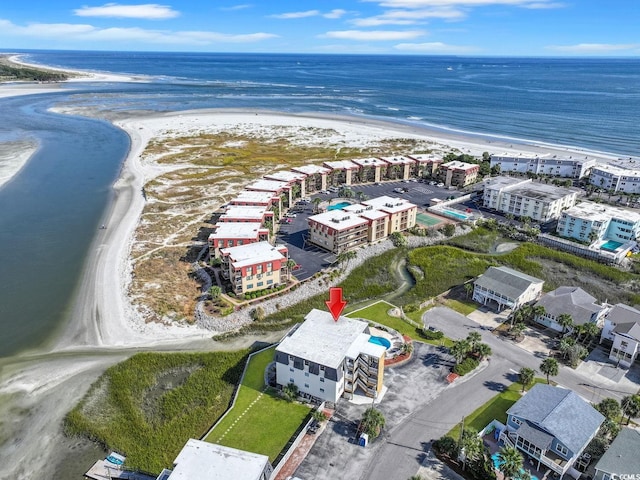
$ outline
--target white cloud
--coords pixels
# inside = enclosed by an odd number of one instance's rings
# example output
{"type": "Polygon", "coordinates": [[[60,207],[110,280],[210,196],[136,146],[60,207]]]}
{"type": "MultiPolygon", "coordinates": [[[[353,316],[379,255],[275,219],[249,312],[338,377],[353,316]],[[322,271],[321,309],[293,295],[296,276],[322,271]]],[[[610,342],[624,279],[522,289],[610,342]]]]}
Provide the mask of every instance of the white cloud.
{"type": "Polygon", "coordinates": [[[395,45],[394,48],[397,50],[420,53],[447,54],[455,54],[470,53],[479,51],[479,48],[472,46],[452,45],[439,42],[429,42],[425,43],[403,43],[395,45]]]}
{"type": "Polygon", "coordinates": [[[271,18],[284,19],[295,19],[316,16],[320,15],[320,10],[307,10],[309,11],[292,12],[270,15],[271,18]]]}
{"type": "Polygon", "coordinates": [[[253,5],[251,4],[237,4],[239,5],[235,5],[226,7],[220,7],[220,10],[225,11],[235,11],[247,9],[253,7],[253,5]]]}
{"type": "Polygon", "coordinates": [[[75,16],[90,17],[105,17],[126,18],[149,19],[153,20],[174,18],[180,15],[179,11],[174,10],[169,6],[154,4],[126,5],[121,5],[114,3],[108,3],[102,6],[93,7],[85,6],[79,9],[74,10],[75,16]]]}
{"type": "Polygon", "coordinates": [[[364,41],[390,41],[416,38],[425,34],[425,32],[421,30],[407,31],[385,31],[381,30],[375,31],[351,30],[344,31],[329,31],[320,37],[327,38],[342,39],[364,41]]]}
{"type": "Polygon", "coordinates": [[[557,8],[565,5],[549,0],[363,0],[365,1],[378,3],[381,7],[398,8],[410,8],[449,7],[472,7],[496,5],[515,6],[526,7],[530,5],[536,5],[532,8],[543,8],[540,6],[545,5],[545,8],[557,8]]]}
{"type": "Polygon", "coordinates": [[[544,47],[550,50],[554,50],[560,52],[575,53],[588,54],[592,53],[596,54],[601,53],[607,53],[625,51],[640,49],[640,44],[612,44],[590,43],[582,43],[582,44],[558,46],[550,46],[544,47]]]}
{"type": "Polygon", "coordinates": [[[530,3],[523,5],[524,8],[531,9],[548,9],[563,8],[567,5],[566,4],[558,2],[532,2],[534,3],[530,3]]]}
{"type": "Polygon", "coordinates": [[[342,9],[334,9],[329,12],[324,14],[323,13],[323,17],[329,19],[338,19],[340,18],[347,13],[347,11],[342,9]]]}
{"type": "Polygon", "coordinates": [[[137,28],[101,28],[85,24],[52,24],[34,23],[21,26],[4,19],[0,19],[0,35],[11,36],[20,36],[44,39],[56,39],[87,42],[96,41],[119,41],[126,42],[137,41],[158,44],[172,44],[205,45],[217,43],[246,43],[262,41],[278,37],[278,35],[262,32],[243,34],[229,34],[207,31],[182,31],[160,30],[137,28]]]}
{"type": "Polygon", "coordinates": [[[389,10],[380,15],[372,17],[354,19],[350,22],[356,26],[363,27],[386,25],[406,25],[419,23],[422,19],[437,18],[448,20],[457,20],[465,17],[467,15],[462,11],[450,8],[435,8],[433,9],[407,10],[389,10]]]}

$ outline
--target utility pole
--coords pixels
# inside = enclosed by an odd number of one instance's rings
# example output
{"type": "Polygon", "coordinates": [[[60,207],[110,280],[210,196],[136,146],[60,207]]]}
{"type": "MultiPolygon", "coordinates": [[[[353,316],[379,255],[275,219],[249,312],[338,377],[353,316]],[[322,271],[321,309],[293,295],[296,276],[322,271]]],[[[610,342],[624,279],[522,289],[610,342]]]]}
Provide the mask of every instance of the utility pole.
{"type": "MultiPolygon", "coordinates": [[[[460,432],[458,444],[458,460],[459,458],[461,453],[462,447],[462,439],[464,434],[464,430],[465,416],[462,416],[460,432]]],[[[464,466],[465,461],[463,461],[463,471],[465,466],[465,464],[464,466]]]]}

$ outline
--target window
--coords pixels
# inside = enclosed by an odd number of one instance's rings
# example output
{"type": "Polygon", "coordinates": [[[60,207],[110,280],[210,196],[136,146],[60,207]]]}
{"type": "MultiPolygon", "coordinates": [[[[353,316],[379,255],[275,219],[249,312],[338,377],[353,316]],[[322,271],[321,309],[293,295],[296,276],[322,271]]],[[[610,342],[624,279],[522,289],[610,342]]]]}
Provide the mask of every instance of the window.
{"type": "Polygon", "coordinates": [[[248,289],[246,290],[251,289],[253,288],[253,284],[248,284],[246,288],[248,289]]]}
{"type": "Polygon", "coordinates": [[[249,276],[253,274],[252,267],[247,267],[246,272],[247,276],[248,274],[249,276]]]}
{"type": "Polygon", "coordinates": [[[294,383],[294,379],[292,378],[290,378],[289,381],[290,383],[294,383]]]}
{"type": "Polygon", "coordinates": [[[568,454],[568,449],[562,445],[561,444],[557,444],[556,447],[556,451],[562,455],[565,456],[568,454]]]}
{"type": "Polygon", "coordinates": [[[322,388],[320,388],[320,392],[323,393],[324,393],[325,390],[322,388]]]}
{"type": "Polygon", "coordinates": [[[263,286],[264,282],[257,282],[257,287],[259,287],[263,286]]]}
{"type": "Polygon", "coordinates": [[[522,424],[522,421],[519,419],[515,417],[512,417],[512,423],[513,423],[519,426],[522,424]]]}
{"type": "Polygon", "coordinates": [[[307,383],[304,384],[305,388],[309,388],[309,384],[307,383]]]}
{"type": "Polygon", "coordinates": [[[325,378],[324,377],[320,377],[320,382],[324,382],[325,380],[325,378]]]}

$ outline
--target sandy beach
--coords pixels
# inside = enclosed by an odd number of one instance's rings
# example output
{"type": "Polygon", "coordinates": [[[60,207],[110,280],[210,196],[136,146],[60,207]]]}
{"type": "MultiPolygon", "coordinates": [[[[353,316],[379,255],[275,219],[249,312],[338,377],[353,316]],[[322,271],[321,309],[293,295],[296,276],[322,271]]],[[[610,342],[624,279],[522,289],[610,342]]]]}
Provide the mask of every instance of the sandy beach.
{"type": "MultiPolygon", "coordinates": [[[[61,453],[54,448],[66,448],[61,457],[72,455],[73,446],[63,439],[60,420],[84,394],[95,379],[109,366],[140,350],[175,350],[230,349],[248,346],[258,338],[244,338],[230,344],[213,343],[210,330],[187,325],[147,323],[132,305],[126,293],[131,280],[132,262],[130,256],[134,234],[145,204],[141,186],[174,167],[140,156],[151,139],[159,140],[201,133],[233,131],[246,135],[267,134],[272,129],[284,129],[299,142],[318,142],[355,147],[371,145],[384,139],[403,137],[433,142],[433,150],[445,153],[453,149],[474,155],[487,151],[494,154],[529,152],[597,156],[601,158],[615,158],[619,156],[576,148],[513,139],[464,134],[363,118],[311,113],[301,114],[246,110],[199,110],[141,116],[115,121],[115,125],[126,131],[131,140],[131,147],[114,188],[114,198],[102,222],[107,227],[97,232],[85,265],[70,320],[60,330],[50,344],[41,349],[0,361],[0,418],[12,418],[11,423],[0,423],[0,431],[8,432],[0,436],[0,461],[6,467],[0,478],[28,478],[47,477],[48,466],[59,463],[61,453]],[[334,132],[329,137],[313,138],[313,128],[334,132]]],[[[0,85],[0,97],[57,91],[61,85],[0,85]]],[[[138,78],[90,73],[65,83],[80,82],[142,81],[138,78]]],[[[12,167],[14,174],[26,163],[37,146],[23,147],[20,152],[13,152],[12,167]]],[[[276,340],[279,333],[275,333],[262,340],[276,340]]],[[[12,175],[0,173],[0,177],[9,179],[12,175]]]]}

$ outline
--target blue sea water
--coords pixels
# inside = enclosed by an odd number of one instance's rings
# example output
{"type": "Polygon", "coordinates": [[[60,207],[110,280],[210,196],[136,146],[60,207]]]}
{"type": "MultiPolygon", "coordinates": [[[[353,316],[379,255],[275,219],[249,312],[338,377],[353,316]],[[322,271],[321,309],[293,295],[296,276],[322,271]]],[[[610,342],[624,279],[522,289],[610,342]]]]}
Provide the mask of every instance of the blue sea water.
{"type": "Polygon", "coordinates": [[[48,108],[61,103],[107,111],[173,111],[200,108],[252,108],[282,111],[350,114],[481,135],[555,143],[617,153],[621,156],[640,156],[637,138],[640,107],[640,61],[632,59],[562,59],[336,55],[220,54],[25,51],[23,58],[32,62],[69,68],[130,74],[144,77],[148,83],[98,83],[66,85],[59,93],[0,99],[0,142],[26,137],[37,139],[42,147],[24,169],[0,190],[0,330],[0,357],[41,344],[65,318],[98,225],[111,197],[111,188],[128,148],[127,136],[106,122],[74,116],[52,114],[48,108]]]}
{"type": "Polygon", "coordinates": [[[489,58],[424,56],[167,53],[103,52],[29,52],[25,58],[31,61],[65,67],[150,76],[154,83],[129,87],[124,98],[115,99],[93,98],[107,107],[175,110],[204,107],[261,108],[290,111],[332,112],[361,115],[457,130],[590,148],[632,156],[640,154],[637,138],[640,107],[640,59],[489,58]]]}

